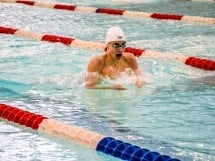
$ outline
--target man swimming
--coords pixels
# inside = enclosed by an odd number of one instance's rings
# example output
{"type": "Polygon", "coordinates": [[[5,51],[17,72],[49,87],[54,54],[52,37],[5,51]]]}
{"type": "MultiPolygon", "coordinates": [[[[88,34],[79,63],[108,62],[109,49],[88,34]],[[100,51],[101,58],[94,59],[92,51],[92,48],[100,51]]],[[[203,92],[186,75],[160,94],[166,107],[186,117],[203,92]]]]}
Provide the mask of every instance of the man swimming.
{"type": "Polygon", "coordinates": [[[119,84],[116,84],[112,86],[100,87],[95,85],[100,82],[102,76],[107,77],[111,79],[115,79],[123,72],[127,69],[131,69],[136,77],[136,80],[135,85],[140,88],[143,86],[144,82],[143,83],[141,72],[138,66],[138,64],[136,58],[133,54],[124,52],[126,45],[126,40],[124,32],[118,27],[111,27],[108,31],[106,35],[105,53],[99,56],[96,56],[91,59],[88,65],[87,70],[88,74],[86,78],[85,79],[85,84],[86,88],[101,89],[117,89],[121,90],[126,89],[119,84]]]}

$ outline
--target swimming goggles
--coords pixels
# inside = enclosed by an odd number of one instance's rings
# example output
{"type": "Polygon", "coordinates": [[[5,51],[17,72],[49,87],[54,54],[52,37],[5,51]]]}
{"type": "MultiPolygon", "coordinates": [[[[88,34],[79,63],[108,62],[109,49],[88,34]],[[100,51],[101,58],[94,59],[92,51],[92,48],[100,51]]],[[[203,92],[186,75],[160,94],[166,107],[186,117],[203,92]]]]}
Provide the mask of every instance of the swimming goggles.
{"type": "Polygon", "coordinates": [[[121,44],[117,43],[113,43],[112,46],[114,49],[117,49],[121,47],[124,48],[126,47],[126,42],[125,42],[121,44]]]}

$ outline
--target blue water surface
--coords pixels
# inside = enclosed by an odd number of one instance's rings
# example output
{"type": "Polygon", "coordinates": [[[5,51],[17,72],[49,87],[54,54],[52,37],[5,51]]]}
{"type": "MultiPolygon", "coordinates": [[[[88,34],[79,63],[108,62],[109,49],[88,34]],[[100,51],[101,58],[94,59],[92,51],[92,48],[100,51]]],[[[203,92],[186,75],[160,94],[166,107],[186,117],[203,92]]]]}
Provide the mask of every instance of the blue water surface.
{"type": "MultiPolygon", "coordinates": [[[[15,106],[70,124],[80,126],[107,136],[111,136],[148,149],[186,161],[215,161],[215,73],[187,66],[180,62],[167,59],[156,58],[152,59],[139,57],[138,61],[143,73],[146,83],[142,89],[137,89],[132,83],[122,82],[129,90],[124,91],[104,90],[86,90],[83,86],[83,80],[88,62],[91,57],[103,52],[70,47],[57,43],[41,42],[11,35],[0,34],[0,102],[15,106]]],[[[115,25],[119,26],[125,31],[128,45],[135,47],[167,53],[201,57],[215,60],[215,26],[208,24],[187,23],[178,21],[161,21],[153,19],[134,19],[108,15],[77,13],[79,12],[62,11],[15,4],[8,4],[0,3],[0,25],[23,29],[38,32],[69,36],[78,39],[91,41],[104,42],[104,37],[108,28],[115,25]]],[[[113,161],[118,159],[97,152],[89,148],[45,135],[36,133],[24,128],[12,125],[4,121],[0,121],[0,160],[51,160],[86,161],[90,160],[113,161]]],[[[172,13],[178,14],[215,17],[215,3],[191,2],[181,2],[172,0],[122,1],[97,1],[82,0],[78,1],[68,0],[61,0],[60,2],[71,3],[76,5],[87,6],[119,8],[135,11],[172,13]]]]}

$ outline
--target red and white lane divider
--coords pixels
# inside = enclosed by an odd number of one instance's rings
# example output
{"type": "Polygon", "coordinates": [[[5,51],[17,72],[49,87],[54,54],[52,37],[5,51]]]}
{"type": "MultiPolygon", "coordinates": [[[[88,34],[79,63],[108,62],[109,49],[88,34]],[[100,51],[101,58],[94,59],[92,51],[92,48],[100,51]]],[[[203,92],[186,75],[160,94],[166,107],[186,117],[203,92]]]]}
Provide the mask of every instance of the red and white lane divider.
{"type": "MultiPolygon", "coordinates": [[[[48,34],[44,34],[35,32],[28,31],[20,29],[16,29],[2,26],[0,26],[0,34],[10,34],[15,35],[20,37],[34,39],[40,41],[46,41],[55,43],[57,42],[62,43],[69,46],[79,48],[84,48],[94,50],[101,50],[103,51],[105,47],[105,44],[97,42],[79,40],[68,37],[61,36],[48,34]]],[[[173,60],[177,60],[187,65],[206,70],[213,71],[215,70],[215,62],[214,60],[210,60],[194,57],[180,55],[167,53],[161,53],[153,51],[143,49],[139,49],[131,47],[126,47],[125,52],[129,52],[134,54],[134,55],[138,57],[151,58],[156,58],[160,59],[161,58],[165,58],[173,60]]]]}
{"type": "Polygon", "coordinates": [[[186,15],[182,15],[163,13],[156,13],[142,12],[123,10],[119,9],[103,8],[87,7],[77,6],[69,4],[56,3],[46,2],[33,1],[27,0],[0,0],[0,2],[11,3],[18,3],[23,4],[40,7],[58,9],[65,10],[82,12],[87,13],[98,13],[103,14],[120,15],[124,17],[143,18],[151,18],[163,20],[174,20],[190,22],[199,23],[215,24],[215,18],[208,17],[190,16],[186,15]]]}
{"type": "Polygon", "coordinates": [[[0,103],[0,119],[6,120],[32,129],[41,132],[47,133],[65,139],[70,140],[73,142],[77,142],[79,143],[95,149],[95,148],[98,143],[104,136],[93,132],[89,132],[86,130],[75,126],[67,125],[64,124],[56,120],[50,119],[46,117],[39,114],[35,114],[24,110],[22,110],[16,107],[0,103]]]}
{"type": "Polygon", "coordinates": [[[157,152],[150,151],[150,150],[133,145],[114,138],[102,135],[98,133],[94,132],[72,125],[67,125],[59,121],[52,119],[50,119],[44,116],[26,111],[13,106],[8,105],[0,103],[0,119],[10,123],[14,123],[23,127],[31,128],[31,129],[57,137],[65,140],[70,142],[74,142],[79,144],[84,145],[103,153],[119,158],[123,160],[128,160],[135,161],[133,160],[144,161],[180,161],[180,160],[172,158],[166,155],[162,155],[157,152]]]}

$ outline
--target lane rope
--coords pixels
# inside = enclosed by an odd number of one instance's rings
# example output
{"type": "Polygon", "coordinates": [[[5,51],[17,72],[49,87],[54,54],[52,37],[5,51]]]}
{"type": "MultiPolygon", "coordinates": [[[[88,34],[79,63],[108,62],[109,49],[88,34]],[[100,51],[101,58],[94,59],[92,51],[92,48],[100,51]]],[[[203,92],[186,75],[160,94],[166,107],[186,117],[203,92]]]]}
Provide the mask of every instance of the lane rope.
{"type": "Polygon", "coordinates": [[[106,8],[102,8],[88,7],[72,5],[72,4],[44,2],[35,1],[21,0],[0,0],[0,2],[9,3],[16,3],[39,7],[57,9],[71,11],[76,11],[86,13],[94,13],[105,14],[116,15],[125,17],[130,18],[150,18],[162,20],[173,20],[189,22],[194,23],[198,23],[215,24],[215,18],[209,17],[191,16],[185,15],[181,15],[165,13],[153,13],[147,12],[133,11],[118,9],[106,8]]]}
{"type": "MultiPolygon", "coordinates": [[[[49,34],[45,34],[18,29],[8,27],[0,26],[0,34],[9,34],[19,36],[17,37],[28,38],[33,39],[39,41],[46,41],[54,43],[61,43],[71,47],[82,48],[93,50],[99,50],[103,51],[105,47],[105,44],[99,42],[87,41],[75,39],[68,37],[61,36],[49,34]]],[[[215,69],[215,61],[213,60],[205,59],[192,56],[185,56],[177,54],[163,53],[159,53],[159,52],[142,49],[130,47],[126,47],[125,52],[129,52],[134,54],[134,55],[138,57],[149,58],[166,58],[172,60],[177,60],[187,65],[197,68],[210,71],[214,71],[215,69]]]]}
{"type": "Polygon", "coordinates": [[[0,119],[7,122],[12,123],[35,130],[39,132],[45,133],[65,140],[70,142],[74,142],[88,147],[112,156],[125,160],[136,161],[134,160],[143,161],[180,161],[180,160],[172,158],[166,155],[161,155],[160,153],[151,151],[147,149],[124,142],[115,138],[102,135],[98,133],[94,132],[72,125],[68,125],[56,120],[46,117],[42,115],[33,113],[16,107],[0,103],[0,119]]]}

